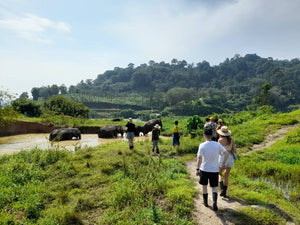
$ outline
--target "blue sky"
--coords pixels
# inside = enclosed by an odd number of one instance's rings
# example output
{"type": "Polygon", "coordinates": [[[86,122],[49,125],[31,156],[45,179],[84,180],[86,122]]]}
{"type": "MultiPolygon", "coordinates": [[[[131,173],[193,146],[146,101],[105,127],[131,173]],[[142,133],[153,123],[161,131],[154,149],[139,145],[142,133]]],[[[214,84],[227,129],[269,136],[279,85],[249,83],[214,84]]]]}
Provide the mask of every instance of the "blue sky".
{"type": "Polygon", "coordinates": [[[55,84],[75,85],[82,80],[95,79],[100,74],[115,67],[126,67],[130,62],[138,66],[151,60],[170,62],[174,58],[192,63],[197,63],[206,60],[212,65],[217,65],[227,58],[231,58],[236,54],[244,55],[255,53],[262,57],[272,57],[276,59],[288,59],[299,58],[300,46],[300,13],[300,1],[296,0],[151,0],[80,0],[0,0],[0,90],[20,94],[24,92],[30,93],[32,88],[55,84]]]}

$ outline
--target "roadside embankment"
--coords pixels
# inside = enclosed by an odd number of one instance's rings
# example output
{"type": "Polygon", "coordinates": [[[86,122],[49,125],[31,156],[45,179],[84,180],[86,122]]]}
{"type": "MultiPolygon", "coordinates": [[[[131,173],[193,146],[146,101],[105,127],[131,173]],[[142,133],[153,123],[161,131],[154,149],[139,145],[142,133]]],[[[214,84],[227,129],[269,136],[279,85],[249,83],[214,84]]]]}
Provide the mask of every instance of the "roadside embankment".
{"type": "MultiPolygon", "coordinates": [[[[37,133],[49,133],[53,130],[59,128],[61,128],[52,125],[33,122],[18,121],[14,123],[3,127],[0,127],[0,137],[7,136],[22,134],[37,133]]],[[[96,126],[91,127],[87,126],[78,127],[82,134],[97,134],[100,128],[101,127],[94,127],[96,126]]]]}

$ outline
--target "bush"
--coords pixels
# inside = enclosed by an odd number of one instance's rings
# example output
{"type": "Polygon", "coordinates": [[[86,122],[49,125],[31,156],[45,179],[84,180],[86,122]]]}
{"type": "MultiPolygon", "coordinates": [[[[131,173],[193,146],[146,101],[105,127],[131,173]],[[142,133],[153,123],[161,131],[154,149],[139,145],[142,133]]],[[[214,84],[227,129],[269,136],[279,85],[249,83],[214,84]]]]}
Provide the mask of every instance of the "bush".
{"type": "Polygon", "coordinates": [[[62,96],[53,96],[43,104],[43,110],[44,112],[51,111],[56,113],[54,114],[61,114],[70,116],[75,117],[89,118],[89,114],[90,112],[89,108],[80,103],[69,100],[62,96]]]}
{"type": "Polygon", "coordinates": [[[24,116],[33,117],[39,117],[41,114],[41,105],[35,101],[29,99],[23,98],[21,98],[12,102],[12,107],[18,112],[24,114],[24,116]]]}

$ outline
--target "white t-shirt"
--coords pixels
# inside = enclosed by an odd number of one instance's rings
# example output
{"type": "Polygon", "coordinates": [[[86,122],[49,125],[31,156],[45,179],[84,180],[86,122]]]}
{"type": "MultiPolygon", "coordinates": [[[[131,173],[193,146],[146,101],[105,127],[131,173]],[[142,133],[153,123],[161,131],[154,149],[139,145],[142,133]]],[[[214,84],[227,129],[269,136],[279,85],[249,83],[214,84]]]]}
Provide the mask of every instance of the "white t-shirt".
{"type": "Polygon", "coordinates": [[[219,172],[219,154],[223,152],[226,152],[226,150],[220,143],[213,141],[207,141],[205,142],[200,144],[198,150],[197,156],[202,156],[202,162],[200,168],[200,170],[207,172],[219,172]]]}

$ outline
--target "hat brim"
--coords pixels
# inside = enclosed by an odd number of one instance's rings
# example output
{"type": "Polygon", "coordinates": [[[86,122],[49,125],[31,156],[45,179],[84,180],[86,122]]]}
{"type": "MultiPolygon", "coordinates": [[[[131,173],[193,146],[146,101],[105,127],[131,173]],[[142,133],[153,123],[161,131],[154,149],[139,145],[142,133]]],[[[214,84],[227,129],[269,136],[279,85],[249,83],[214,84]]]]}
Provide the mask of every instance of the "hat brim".
{"type": "Polygon", "coordinates": [[[220,130],[217,130],[217,133],[222,136],[230,136],[231,135],[231,131],[229,129],[228,132],[225,133],[220,130]]]}

